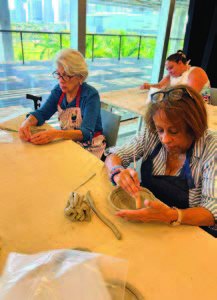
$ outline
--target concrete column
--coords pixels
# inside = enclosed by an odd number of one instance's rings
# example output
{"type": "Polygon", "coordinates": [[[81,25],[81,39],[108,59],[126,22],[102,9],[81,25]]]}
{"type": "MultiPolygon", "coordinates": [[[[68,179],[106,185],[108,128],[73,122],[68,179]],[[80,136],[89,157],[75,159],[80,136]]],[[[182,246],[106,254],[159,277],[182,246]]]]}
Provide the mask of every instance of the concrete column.
{"type": "Polygon", "coordinates": [[[78,50],[85,56],[86,42],[86,0],[70,0],[70,44],[71,48],[78,50]]]}
{"type": "Polygon", "coordinates": [[[162,0],[161,8],[160,13],[159,20],[158,33],[156,46],[154,59],[153,66],[153,70],[152,74],[151,83],[156,83],[163,78],[164,66],[166,58],[166,56],[169,40],[171,27],[175,4],[175,0],[162,0]]]}
{"type": "MultiPolygon", "coordinates": [[[[1,33],[0,44],[0,48],[1,52],[0,57],[1,61],[5,61],[7,62],[14,61],[13,43],[12,40],[12,33],[1,33]],[[3,48],[3,52],[2,50],[3,48]]],[[[8,0],[1,0],[0,19],[0,28],[6,30],[11,30],[10,17],[9,9],[8,0]]]]}

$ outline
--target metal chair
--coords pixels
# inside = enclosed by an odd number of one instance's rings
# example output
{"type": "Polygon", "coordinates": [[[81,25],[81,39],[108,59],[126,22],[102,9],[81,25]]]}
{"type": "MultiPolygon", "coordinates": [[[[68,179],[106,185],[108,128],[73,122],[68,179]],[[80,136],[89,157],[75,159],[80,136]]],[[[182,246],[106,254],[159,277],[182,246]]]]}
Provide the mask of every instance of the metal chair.
{"type": "Polygon", "coordinates": [[[215,106],[217,106],[217,88],[211,88],[210,91],[210,96],[211,104],[215,106]]]}
{"type": "Polygon", "coordinates": [[[116,145],[117,138],[119,129],[121,116],[114,113],[113,112],[102,109],[101,110],[101,116],[102,120],[103,134],[105,135],[106,139],[106,147],[111,147],[116,145]]]}

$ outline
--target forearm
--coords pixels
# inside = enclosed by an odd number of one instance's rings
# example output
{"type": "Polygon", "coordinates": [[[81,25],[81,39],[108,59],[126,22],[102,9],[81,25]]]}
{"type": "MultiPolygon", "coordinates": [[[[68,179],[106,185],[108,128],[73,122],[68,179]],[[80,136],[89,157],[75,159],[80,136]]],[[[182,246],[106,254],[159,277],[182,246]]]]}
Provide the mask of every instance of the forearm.
{"type": "Polygon", "coordinates": [[[83,139],[83,135],[81,130],[56,130],[56,138],[70,140],[78,141],[82,141],[83,139]]]}
{"type": "Polygon", "coordinates": [[[150,88],[160,88],[160,86],[161,88],[160,83],[155,83],[157,84],[150,84],[150,88]]]}
{"type": "MultiPolygon", "coordinates": [[[[210,211],[202,207],[193,207],[195,208],[191,208],[183,209],[181,211],[182,215],[182,219],[181,224],[199,226],[214,226],[215,224],[214,218],[210,211]]],[[[171,210],[170,218],[169,222],[178,220],[177,219],[177,214],[175,210],[171,210]]]]}
{"type": "Polygon", "coordinates": [[[22,126],[28,125],[31,126],[36,126],[38,122],[37,117],[36,119],[33,115],[29,115],[29,116],[22,124],[22,126]]]}
{"type": "Polygon", "coordinates": [[[167,76],[163,78],[160,82],[155,84],[156,83],[144,83],[143,89],[144,88],[148,89],[153,88],[158,88],[160,89],[165,88],[169,85],[170,79],[170,78],[167,74],[167,76]]]}
{"type": "Polygon", "coordinates": [[[110,175],[111,172],[111,169],[115,166],[122,166],[122,161],[119,156],[112,154],[110,155],[106,158],[105,163],[107,171],[110,175]]]}

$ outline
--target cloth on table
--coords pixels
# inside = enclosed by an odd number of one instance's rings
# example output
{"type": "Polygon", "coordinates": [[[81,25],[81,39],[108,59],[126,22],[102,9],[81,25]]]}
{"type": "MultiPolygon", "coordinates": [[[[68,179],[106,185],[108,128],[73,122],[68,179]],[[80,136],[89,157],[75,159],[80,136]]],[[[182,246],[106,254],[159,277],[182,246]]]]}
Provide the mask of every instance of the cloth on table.
{"type": "Polygon", "coordinates": [[[80,221],[90,221],[91,219],[91,215],[90,213],[91,209],[89,203],[85,200],[84,195],[80,194],[76,192],[71,192],[67,204],[64,210],[65,215],[73,222],[80,221]]]}

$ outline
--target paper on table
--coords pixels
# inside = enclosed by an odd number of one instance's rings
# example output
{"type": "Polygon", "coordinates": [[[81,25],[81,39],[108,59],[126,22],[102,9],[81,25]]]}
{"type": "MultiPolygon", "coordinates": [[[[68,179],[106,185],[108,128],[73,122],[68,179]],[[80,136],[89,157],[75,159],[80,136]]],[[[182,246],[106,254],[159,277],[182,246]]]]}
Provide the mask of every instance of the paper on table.
{"type": "MultiPolygon", "coordinates": [[[[12,130],[14,130],[18,132],[21,124],[22,124],[26,117],[26,115],[21,115],[15,118],[15,119],[13,118],[6,121],[2,122],[2,119],[0,119],[0,127],[6,127],[12,130]]],[[[46,123],[39,127],[35,126],[33,126],[33,129],[34,133],[40,131],[48,129],[52,129],[52,125],[51,127],[50,125],[46,123]]]]}
{"type": "Polygon", "coordinates": [[[0,120],[0,126],[10,128],[8,129],[19,131],[20,126],[25,119],[26,115],[19,115],[18,117],[14,118],[13,118],[6,120],[3,118],[3,123],[1,118],[0,120]]]}

